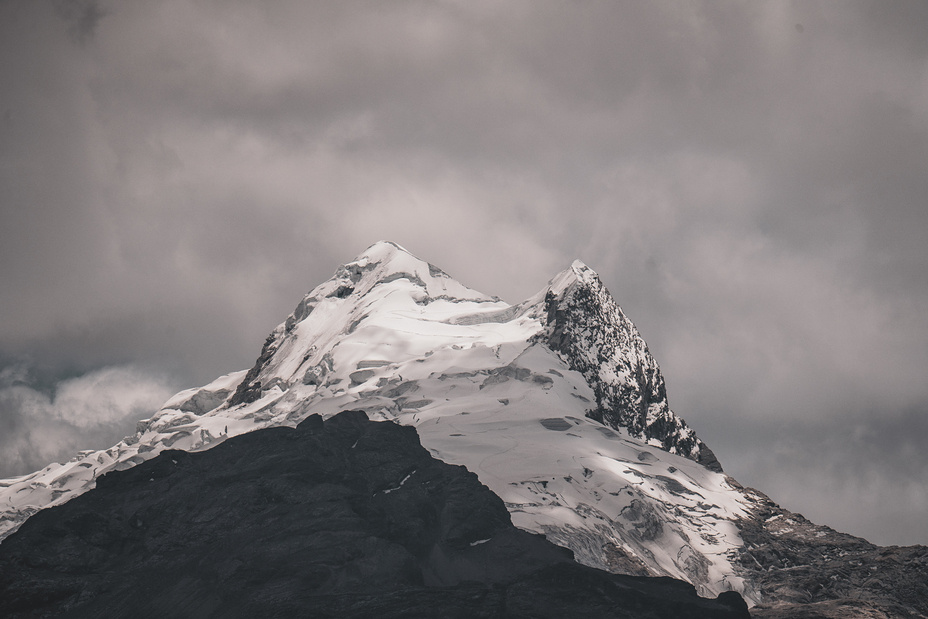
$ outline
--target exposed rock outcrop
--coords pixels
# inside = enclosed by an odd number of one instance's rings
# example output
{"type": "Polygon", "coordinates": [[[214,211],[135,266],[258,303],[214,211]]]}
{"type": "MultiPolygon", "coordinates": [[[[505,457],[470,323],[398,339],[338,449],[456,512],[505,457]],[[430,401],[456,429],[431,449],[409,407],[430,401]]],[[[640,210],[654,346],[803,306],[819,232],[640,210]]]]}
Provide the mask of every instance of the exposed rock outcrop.
{"type": "Polygon", "coordinates": [[[861,538],[838,532],[828,527],[814,524],[801,515],[784,509],[756,490],[748,488],[744,491],[756,501],[752,516],[737,522],[744,543],[737,564],[745,577],[750,579],[764,594],[763,603],[751,610],[756,618],[785,619],[820,618],[825,619],[928,618],[928,546],[879,547],[861,538]]]}
{"type": "Polygon", "coordinates": [[[555,282],[544,298],[545,330],[535,337],[563,356],[570,368],[583,374],[594,391],[597,407],[588,413],[590,417],[614,428],[625,428],[633,436],[650,441],[657,441],[664,450],[698,461],[711,470],[721,472],[722,468],[714,454],[685,422],[670,410],[661,371],[635,326],[626,316],[594,271],[578,261],[572,265],[567,285],[560,288],[555,282]]]}

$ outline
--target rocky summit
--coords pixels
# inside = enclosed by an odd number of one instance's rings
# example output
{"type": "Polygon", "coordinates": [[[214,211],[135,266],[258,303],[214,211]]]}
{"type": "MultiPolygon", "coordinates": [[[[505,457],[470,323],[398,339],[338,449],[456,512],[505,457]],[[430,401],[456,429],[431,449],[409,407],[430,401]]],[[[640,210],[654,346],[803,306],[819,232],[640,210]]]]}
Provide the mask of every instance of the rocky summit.
{"type": "Polygon", "coordinates": [[[463,467],[441,463],[421,447],[415,429],[389,422],[370,422],[362,411],[347,411],[324,420],[313,414],[295,428],[270,428],[239,436],[201,454],[170,450],[134,468],[100,476],[96,488],[67,503],[38,513],[0,546],[0,615],[8,618],[65,616],[74,618],[259,617],[475,617],[748,618],[748,608],[738,594],[728,592],[711,601],[698,597],[693,586],[676,580],[615,575],[578,565],[569,551],[513,526],[503,502],[463,467]]]}
{"type": "Polygon", "coordinates": [[[294,427],[316,414],[327,420],[346,410],[364,411],[371,420],[415,427],[425,449],[437,460],[465,467],[501,499],[514,525],[570,550],[579,564],[617,574],[669,577],[692,583],[699,595],[710,599],[729,591],[740,594],[759,616],[928,617],[926,548],[883,549],[807,521],[726,475],[715,454],[669,406],[664,379],[644,340],[593,270],[577,260],[526,301],[511,305],[471,289],[393,243],[379,241],[304,296],[287,318],[269,334],[254,365],[173,397],[149,419],[139,422],[136,433],[107,450],[83,452],[71,461],[0,483],[0,537],[8,535],[39,510],[66,502],[91,489],[102,475],[139,466],[167,451],[201,452],[261,428],[294,427]]]}

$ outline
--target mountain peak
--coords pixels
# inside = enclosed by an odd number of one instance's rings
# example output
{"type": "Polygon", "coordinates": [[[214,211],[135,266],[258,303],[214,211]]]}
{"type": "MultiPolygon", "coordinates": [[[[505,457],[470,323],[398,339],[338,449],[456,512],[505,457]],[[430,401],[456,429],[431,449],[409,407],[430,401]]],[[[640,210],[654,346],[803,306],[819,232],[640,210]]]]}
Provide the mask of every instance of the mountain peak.
{"type": "MultiPolygon", "coordinates": [[[[549,282],[547,288],[541,291],[540,295],[551,294],[559,297],[566,290],[572,286],[577,285],[589,285],[599,280],[597,273],[580,260],[577,259],[572,262],[570,266],[557,274],[549,282]]],[[[534,300],[538,295],[531,299],[534,300]]]]}
{"type": "Polygon", "coordinates": [[[584,276],[587,272],[597,275],[594,271],[583,262],[579,259],[575,259],[572,263],[570,269],[580,276],[584,276]]]}
{"type": "Polygon", "coordinates": [[[378,261],[388,258],[394,255],[404,255],[416,258],[411,252],[398,244],[388,240],[380,240],[372,244],[361,253],[355,260],[356,261],[366,258],[378,261]]]}
{"type": "Polygon", "coordinates": [[[697,461],[713,471],[722,472],[722,468],[711,449],[701,441],[687,424],[670,410],[661,371],[636,327],[626,316],[600,279],[597,273],[579,260],[575,261],[551,281],[544,297],[545,330],[534,337],[536,341],[544,341],[550,349],[559,353],[573,370],[582,373],[595,392],[597,407],[587,415],[613,428],[625,428],[631,435],[655,444],[667,451],[697,461]]]}
{"type": "Polygon", "coordinates": [[[495,297],[489,297],[464,286],[437,267],[419,258],[401,246],[391,241],[381,240],[371,245],[352,261],[339,267],[331,279],[317,287],[307,294],[304,300],[327,298],[334,296],[341,298],[352,296],[357,299],[366,295],[377,286],[403,280],[417,289],[414,293],[419,301],[429,298],[455,298],[461,300],[498,301],[495,297]]]}
{"type": "Polygon", "coordinates": [[[427,272],[430,277],[452,279],[446,273],[437,267],[419,258],[411,252],[398,244],[388,240],[380,240],[371,245],[360,254],[351,262],[342,267],[350,267],[355,266],[373,268],[369,265],[378,265],[378,274],[382,277],[398,273],[408,273],[418,275],[427,272]]]}
{"type": "MultiPolygon", "coordinates": [[[[338,267],[333,277],[308,293],[287,320],[271,333],[258,360],[238,387],[228,405],[233,407],[255,401],[276,384],[285,390],[299,380],[314,385],[333,380],[333,350],[348,336],[364,326],[372,331],[367,346],[378,347],[381,340],[392,341],[401,333],[419,342],[425,354],[469,343],[493,346],[505,341],[520,346],[542,343],[561,356],[571,370],[581,373],[595,394],[595,407],[585,415],[615,429],[623,428],[632,436],[721,472],[722,468],[712,452],[686,423],[670,410],[660,369],[633,323],[625,315],[595,271],[578,259],[553,278],[544,290],[514,307],[464,286],[433,265],[423,261],[392,241],[377,241],[351,262],[338,267]],[[436,322],[465,328],[438,335],[436,322]],[[472,326],[498,324],[491,332],[473,332],[472,326]]],[[[404,347],[409,352],[418,348],[407,342],[404,347]]]]}
{"type": "Polygon", "coordinates": [[[363,267],[370,265],[378,265],[383,274],[406,271],[414,272],[423,266],[428,264],[401,246],[391,241],[383,240],[376,242],[367,248],[351,262],[343,266],[347,267],[356,265],[363,267]]]}

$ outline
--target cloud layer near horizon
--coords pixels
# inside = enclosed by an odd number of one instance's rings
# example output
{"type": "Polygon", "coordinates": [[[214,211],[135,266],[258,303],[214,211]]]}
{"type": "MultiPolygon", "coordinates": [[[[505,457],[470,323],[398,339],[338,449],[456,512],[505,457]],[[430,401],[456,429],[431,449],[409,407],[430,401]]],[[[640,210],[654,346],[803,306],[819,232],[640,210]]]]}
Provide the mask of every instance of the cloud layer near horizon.
{"type": "MultiPolygon", "coordinates": [[[[181,379],[172,386],[192,386],[252,364],[264,337],[307,291],[378,238],[394,240],[478,290],[519,302],[577,257],[596,269],[647,340],[664,371],[672,405],[717,452],[728,473],[809,517],[883,543],[927,543],[928,458],[918,446],[928,412],[928,243],[928,6],[919,2],[712,2],[666,3],[446,2],[340,3],[192,1],[122,2],[5,0],[0,9],[0,239],[0,358],[26,358],[60,378],[134,362],[181,379]]],[[[22,417],[24,408],[5,399],[2,419],[22,417]]]]}
{"type": "Polygon", "coordinates": [[[80,376],[57,381],[51,385],[42,385],[26,364],[7,365],[0,373],[0,467],[5,477],[35,471],[54,461],[65,462],[83,449],[100,448],[114,444],[127,435],[134,433],[137,421],[158,408],[174,391],[167,379],[151,371],[129,365],[105,367],[80,376]]]}

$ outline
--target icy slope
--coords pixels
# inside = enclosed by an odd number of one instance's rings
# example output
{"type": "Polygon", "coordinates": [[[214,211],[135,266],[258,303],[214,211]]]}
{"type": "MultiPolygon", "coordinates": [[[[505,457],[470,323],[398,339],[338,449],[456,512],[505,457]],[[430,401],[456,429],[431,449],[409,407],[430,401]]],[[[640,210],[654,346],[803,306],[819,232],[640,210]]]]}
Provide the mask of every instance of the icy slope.
{"type": "Polygon", "coordinates": [[[708,597],[731,588],[756,601],[757,595],[739,578],[732,562],[742,544],[734,522],[748,516],[749,498],[725,477],[711,452],[667,406],[661,373],[640,336],[590,269],[577,261],[532,298],[513,306],[471,290],[392,243],[378,242],[307,295],[288,318],[270,334],[254,367],[175,396],[151,419],[139,423],[138,433],[108,450],[83,454],[68,464],[54,464],[34,474],[0,482],[0,535],[6,534],[36,510],[63,501],[91,487],[99,474],[148,460],[165,448],[200,450],[233,435],[272,425],[295,425],[312,413],[330,416],[342,410],[363,408],[373,418],[417,426],[424,446],[445,462],[465,465],[506,502],[515,524],[573,549],[580,562],[621,572],[674,576],[689,581],[708,597]]]}

